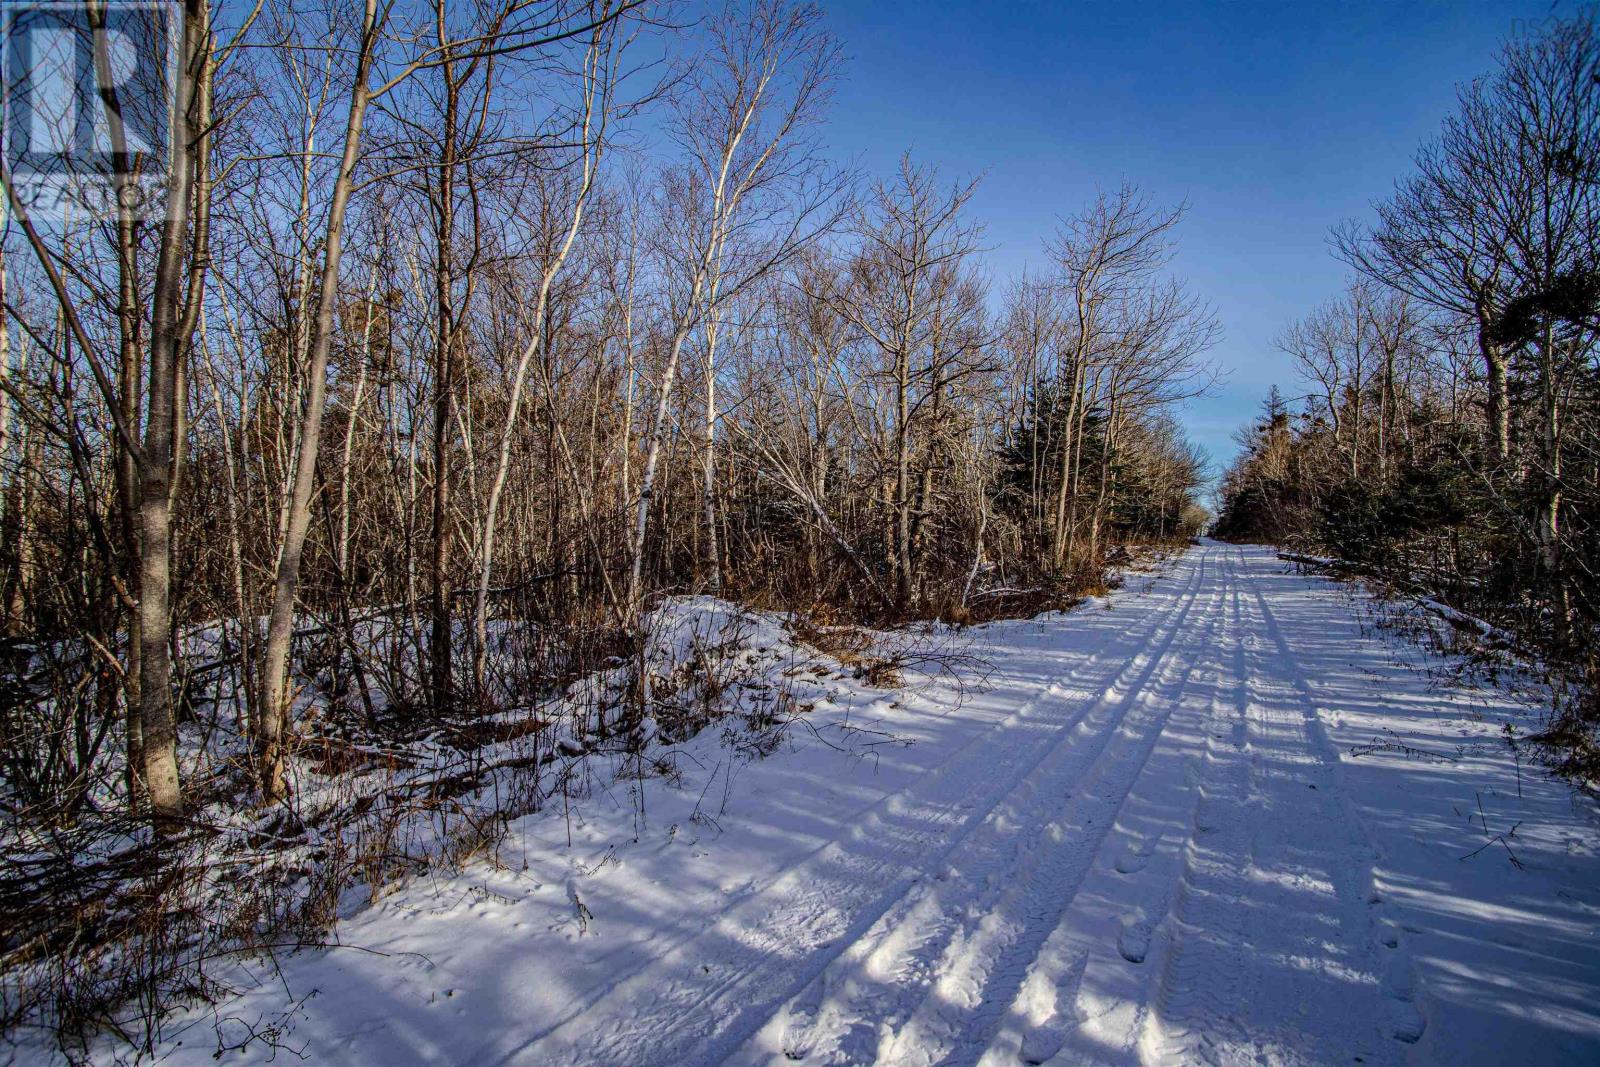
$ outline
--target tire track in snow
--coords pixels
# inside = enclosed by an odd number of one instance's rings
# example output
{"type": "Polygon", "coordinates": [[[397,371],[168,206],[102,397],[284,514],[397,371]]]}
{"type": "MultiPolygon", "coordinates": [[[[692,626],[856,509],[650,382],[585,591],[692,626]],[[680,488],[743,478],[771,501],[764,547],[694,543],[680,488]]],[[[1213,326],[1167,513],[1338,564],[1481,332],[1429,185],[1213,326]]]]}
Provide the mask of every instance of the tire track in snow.
{"type": "Polygon", "coordinates": [[[1238,632],[1231,651],[1233,703],[1228,745],[1210,747],[1212,788],[1200,795],[1195,813],[1195,835],[1187,842],[1167,942],[1153,974],[1153,986],[1139,1037],[1138,1059],[1148,1063],[1217,1063],[1242,1042],[1245,1031],[1235,1019],[1240,1007],[1259,996],[1249,958],[1247,918],[1250,906],[1247,889],[1253,874],[1256,811],[1250,796],[1255,747],[1251,718],[1254,705],[1246,647],[1243,601],[1237,571],[1231,601],[1238,632]]]}
{"type": "Polygon", "coordinates": [[[1136,635],[1112,629],[1099,649],[959,749],[919,783],[883,799],[850,832],[805,857],[735,907],[710,920],[703,932],[667,948],[635,975],[603,989],[550,1025],[493,1042],[491,1062],[671,1063],[716,1061],[758,1030],[773,1011],[854,944],[929,871],[936,869],[1041,763],[1066,746],[1090,709],[1065,695],[1066,683],[1092,664],[1133,648],[1147,652],[1152,644],[1172,645],[1206,576],[1204,555],[1179,564],[1191,572],[1183,589],[1136,635]],[[1057,711],[1032,727],[1041,737],[1038,746],[1018,746],[1018,738],[1042,706],[1057,711]],[[949,798],[974,797],[978,800],[952,805],[949,798]]]}
{"type": "Polygon", "coordinates": [[[896,1030],[912,1009],[927,1002],[935,982],[950,979],[952,951],[959,953],[978,935],[977,924],[992,923],[1032,887],[1067,836],[1062,797],[1091,786],[1103,769],[1104,754],[1127,726],[1125,705],[1149,699],[1145,687],[1166,661],[1167,653],[1184,630],[1208,571],[1202,558],[1192,562],[1192,576],[1181,599],[1181,609],[1151,630],[1122,670],[1097,696],[1083,701],[1075,728],[1063,734],[1048,760],[1014,786],[1012,794],[946,858],[948,869],[916,883],[902,900],[810,986],[774,1016],[751,1047],[742,1050],[733,1062],[757,1062],[780,1047],[788,1057],[816,1062],[861,1062],[878,1057],[892,1062],[915,1062],[911,1054],[879,1047],[881,1042],[893,1043],[896,1030]]]}
{"type": "Polygon", "coordinates": [[[1375,1026],[1384,1015],[1363,882],[1370,884],[1371,849],[1340,795],[1335,774],[1337,755],[1321,733],[1315,705],[1261,591],[1261,575],[1247,575],[1250,595],[1236,669],[1248,731],[1247,757],[1230,770],[1234,788],[1219,793],[1201,818],[1221,825],[1217,837],[1192,852],[1177,913],[1174,944],[1142,1040],[1143,1057],[1154,1062],[1401,1063],[1403,1045],[1384,1039],[1375,1026]],[[1266,635],[1271,647],[1263,648],[1256,635],[1266,635]]]}
{"type": "MultiPolygon", "coordinates": [[[[1063,688],[1079,689],[1078,684],[1067,685],[1114,652],[1129,635],[1115,628],[1121,621],[1088,617],[1088,630],[1106,629],[1098,648],[1046,685],[1028,684],[1019,688],[1034,693],[1001,719],[978,729],[926,772],[917,785],[886,794],[842,820],[851,827],[844,835],[827,840],[770,873],[763,884],[741,899],[741,903],[759,896],[803,868],[826,860],[847,839],[861,848],[888,839],[896,843],[883,849],[883,867],[892,864],[896,856],[911,853],[924,837],[938,837],[936,825],[918,833],[915,840],[896,837],[900,824],[887,816],[907,816],[907,797],[914,792],[936,796],[942,791],[932,787],[992,756],[992,751],[1004,743],[1005,733],[1030,720],[1040,707],[1059,703],[1071,710],[1071,700],[1062,696],[1063,688]]],[[[675,936],[658,935],[646,942],[626,944],[615,951],[653,960],[676,951],[703,936],[708,922],[701,922],[688,933],[675,936]]],[[[535,1042],[575,1019],[616,989],[615,981],[599,983],[576,992],[569,1010],[531,1037],[523,1034],[522,1041],[535,1042]]],[[[895,697],[907,704],[923,704],[940,713],[947,713],[955,695],[941,688],[938,699],[903,690],[895,697]]],[[[1146,636],[1158,629],[1182,603],[1181,594],[1169,605],[1150,614],[1143,632],[1146,636]]],[[[1065,726],[1045,720],[1039,724],[1046,739],[1065,726]]],[[[733,907],[710,916],[711,923],[733,907]]],[[[1005,783],[998,778],[991,784],[998,788],[1005,783]]],[[[1005,752],[1012,753],[1018,746],[1009,745],[1005,752]]]]}
{"type": "Polygon", "coordinates": [[[1150,991],[1165,957],[1181,885],[1184,860],[1198,831],[1199,805],[1210,792],[1219,743],[1234,743],[1240,735],[1224,732],[1228,719],[1224,689],[1229,669],[1222,652],[1231,644],[1237,648],[1240,615],[1237,577],[1231,560],[1224,554],[1215,641],[1207,641],[1193,673],[1212,689],[1204,711],[1181,700],[1126,803],[1097,863],[1046,940],[978,1062],[987,1065],[1046,1062],[1066,1049],[1065,1059],[1077,1061],[1104,1056],[1108,1049],[1133,1050],[1149,1012],[1150,991]]]}
{"type": "Polygon", "coordinates": [[[1382,857],[1343,787],[1340,755],[1319,715],[1317,697],[1289,644],[1283,628],[1257,582],[1253,590],[1267,632],[1293,688],[1308,747],[1321,767],[1323,817],[1343,825],[1351,864],[1336,860],[1333,867],[1347,942],[1362,951],[1362,961],[1369,973],[1376,972],[1385,1007],[1380,1017],[1384,1035],[1404,1044],[1415,1044],[1424,1033],[1428,1021],[1415,993],[1415,974],[1400,925],[1390,919],[1375,867],[1382,857]]]}
{"type": "MultiPolygon", "coordinates": [[[[939,978],[903,1026],[886,1035],[876,1051],[879,1062],[919,1064],[973,1059],[1020,987],[1028,967],[1094,865],[1128,795],[1139,778],[1175,710],[1183,704],[1183,691],[1215,627],[1214,605],[1221,593],[1213,578],[1208,604],[1197,613],[1212,620],[1203,632],[1189,623],[1200,597],[1196,591],[1177,626],[1139,674],[1137,698],[1110,710],[1123,711],[1104,746],[1074,762],[1077,780],[1067,779],[1058,814],[1044,814],[1036,854],[1031,849],[1017,867],[1002,872],[1002,890],[992,901],[983,897],[971,903],[974,919],[950,945],[939,964],[939,978]]],[[[1193,557],[1203,577],[1212,569],[1207,551],[1193,557]]]]}
{"type": "MultiPolygon", "coordinates": [[[[377,1067],[401,1061],[713,1065],[787,1003],[813,1009],[826,996],[861,1027],[822,1027],[811,1059],[1004,1065],[1035,1059],[1055,1064],[1600,1063],[1593,811],[1560,782],[1528,772],[1492,732],[1530,711],[1506,694],[1437,687],[1397,645],[1358,626],[1348,598],[1321,580],[1286,574],[1267,548],[1232,549],[1209,542],[1117,598],[1116,610],[1001,624],[973,635],[996,666],[993,689],[963,707],[944,684],[895,697],[917,710],[911,729],[932,742],[894,760],[889,780],[820,750],[769,765],[779,792],[742,794],[723,836],[691,849],[638,848],[633,871],[596,880],[597,930],[576,942],[556,896],[574,854],[559,851],[559,823],[542,827],[552,846],[527,877],[480,867],[430,886],[400,887],[388,903],[348,920],[340,939],[377,953],[304,952],[278,958],[269,978],[247,961],[222,973],[241,995],[177,1015],[159,1059],[199,1065],[214,1058],[189,1028],[283,1020],[308,1060],[377,1067]],[[1527,862],[1474,854],[1490,831],[1464,809],[1486,787],[1527,862]],[[1458,759],[1352,758],[1347,748],[1390,732],[1420,753],[1458,751],[1458,759]],[[937,1001],[943,981],[961,995],[948,1016],[937,1001]],[[863,962],[879,970],[853,991],[863,962]]],[[[783,1062],[782,1019],[738,1052],[765,1063],[783,1062]]],[[[625,851],[633,831],[625,817],[604,816],[588,837],[625,851]]],[[[227,1058],[266,1064],[282,1047],[255,1042],[227,1058]]]]}

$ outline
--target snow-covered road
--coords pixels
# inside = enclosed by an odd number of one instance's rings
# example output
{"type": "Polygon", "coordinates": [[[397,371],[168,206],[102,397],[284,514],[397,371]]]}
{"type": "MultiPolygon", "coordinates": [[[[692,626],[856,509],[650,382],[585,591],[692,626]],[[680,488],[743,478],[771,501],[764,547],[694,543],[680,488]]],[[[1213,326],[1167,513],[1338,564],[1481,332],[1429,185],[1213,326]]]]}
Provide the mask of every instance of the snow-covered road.
{"type": "MultiPolygon", "coordinates": [[[[1559,783],[1519,772],[1500,726],[1528,713],[1497,692],[1453,688],[1426,671],[1428,657],[1364,623],[1355,594],[1282,565],[1269,550],[1206,543],[1110,599],[1072,613],[971,631],[993,670],[987,689],[962,701],[936,682],[849,710],[856,720],[916,740],[863,761],[813,743],[718,778],[709,741],[701,769],[674,786],[651,782],[641,831],[626,799],[580,818],[570,852],[560,818],[536,817],[516,826],[513,863],[411,888],[341,926],[342,941],[385,953],[337,951],[294,956],[272,980],[219,1009],[229,1019],[272,1020],[286,998],[309,994],[284,1040],[319,1063],[649,1064],[860,1063],[1600,1063],[1600,837],[1591,806],[1559,783]]],[[[196,1026],[175,1058],[210,1062],[209,1038],[196,1026]]]]}

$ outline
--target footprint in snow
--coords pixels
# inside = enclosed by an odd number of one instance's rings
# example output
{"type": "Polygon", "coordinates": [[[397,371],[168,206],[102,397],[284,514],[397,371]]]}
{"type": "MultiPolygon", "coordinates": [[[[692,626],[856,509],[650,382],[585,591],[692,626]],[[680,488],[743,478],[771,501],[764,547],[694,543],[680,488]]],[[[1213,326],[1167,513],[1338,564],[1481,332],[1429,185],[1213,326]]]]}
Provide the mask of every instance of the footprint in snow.
{"type": "Polygon", "coordinates": [[[1390,1000],[1390,1019],[1389,1034],[1395,1039],[1407,1044],[1414,1044],[1420,1040],[1426,1028],[1426,1020],[1414,1004],[1406,1001],[1390,1000]]]}
{"type": "Polygon", "coordinates": [[[1151,933],[1151,928],[1146,914],[1142,910],[1122,917],[1118,942],[1118,949],[1121,956],[1130,963],[1138,964],[1144,961],[1148,952],[1151,933]]]}
{"type": "Polygon", "coordinates": [[[1024,1034],[1019,1051],[1023,1063],[1031,1065],[1043,1064],[1055,1057],[1064,1044],[1067,1028],[1067,1020],[1058,1014],[1054,1014],[1046,1022],[1031,1028],[1024,1034]]]}

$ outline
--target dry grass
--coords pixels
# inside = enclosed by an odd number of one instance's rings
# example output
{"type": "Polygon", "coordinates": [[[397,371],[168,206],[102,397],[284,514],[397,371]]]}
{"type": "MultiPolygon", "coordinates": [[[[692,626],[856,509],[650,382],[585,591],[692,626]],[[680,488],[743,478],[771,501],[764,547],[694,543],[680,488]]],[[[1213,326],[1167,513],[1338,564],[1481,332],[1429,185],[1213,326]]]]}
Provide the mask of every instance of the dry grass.
{"type": "Polygon", "coordinates": [[[837,662],[856,677],[877,688],[899,688],[905,684],[895,657],[877,654],[871,634],[861,627],[847,624],[829,625],[813,616],[796,615],[790,629],[800,642],[837,662]]]}

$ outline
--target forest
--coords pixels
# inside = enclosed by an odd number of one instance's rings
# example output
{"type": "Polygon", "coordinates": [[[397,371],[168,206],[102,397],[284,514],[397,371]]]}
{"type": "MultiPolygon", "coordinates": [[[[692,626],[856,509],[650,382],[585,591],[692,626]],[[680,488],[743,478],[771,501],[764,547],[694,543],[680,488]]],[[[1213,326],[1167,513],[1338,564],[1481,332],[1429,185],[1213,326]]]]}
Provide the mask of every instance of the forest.
{"type": "Polygon", "coordinates": [[[346,891],[482,852],[514,817],[563,801],[573,779],[555,772],[587,751],[647,755],[653,737],[689,737],[717,716],[671,705],[644,660],[661,598],[699,593],[794,613],[813,627],[973,621],[1036,613],[1099,590],[1128,544],[1185,543],[1202,529],[1206,456],[1185,438],[1177,407],[1211,383],[1216,317],[1170,270],[1184,208],[1125,182],[1041,225],[1040,273],[996,279],[984,267],[984,222],[969,209],[977,180],[907,154],[890,173],[864,174],[824,151],[830,98],[845,61],[819,10],[791,0],[746,0],[700,12],[635,0],[215,4],[185,0],[171,18],[111,25],[106,6],[89,3],[69,33],[98,69],[116,61],[115,39],[173,53],[170,100],[97,99],[110,150],[78,162],[70,182],[110,192],[114,211],[45,210],[10,173],[0,253],[0,572],[5,678],[0,717],[4,1025],[47,1028],[69,1050],[108,1026],[149,1050],[167,1005],[205,992],[205,960],[313,936],[331,922],[346,891]],[[559,715],[551,698],[602,669],[621,678],[580,718],[559,715]],[[138,108],[169,107],[174,129],[163,154],[141,141],[138,108]],[[144,1030],[114,1021],[132,1001],[144,1030]]]}
{"type": "Polygon", "coordinates": [[[1241,431],[1242,453],[1223,477],[1216,532],[1220,537],[1285,544],[1330,555],[1411,594],[1425,595],[1507,632],[1536,651],[1559,679],[1560,707],[1545,735],[1568,771],[1591,780],[1600,761],[1594,734],[1600,718],[1595,689],[1600,615],[1600,249],[1600,30],[1590,12],[1508,40],[1493,72],[1459,88],[1457,108],[1370,219],[1336,226],[1330,247],[1351,269],[1349,286],[1282,331],[1277,343],[1308,393],[1288,399],[1275,389],[1257,422],[1241,431]]]}
{"type": "MultiPolygon", "coordinates": [[[[1088,71],[1097,93],[1028,133],[1027,152],[1093,167],[1025,205],[985,194],[1019,158],[963,159],[883,121],[871,165],[838,136],[872,121],[841,106],[864,49],[860,24],[806,0],[90,0],[7,6],[1,27],[0,310],[0,1061],[632,1064],[1590,1062],[1600,1055],[1600,813],[1600,13],[1572,7],[1511,27],[1389,190],[1355,219],[1320,216],[1337,174],[1305,194],[1341,285],[1295,309],[1240,360],[1234,324],[1255,297],[1230,269],[1206,144],[1158,143],[1194,106],[1090,39],[1128,13],[1075,5],[990,18],[994,46],[1048,15],[1066,29],[1038,83],[1088,71]],[[1251,376],[1232,455],[1209,455],[1210,412],[1241,368],[1251,376]],[[1197,174],[1187,187],[1130,167],[1166,155],[1197,174]],[[1149,81],[1157,112],[1115,112],[1149,81]],[[1088,147],[1108,114],[1122,152],[1088,147]]],[[[1411,43],[1371,35],[1350,53],[1409,63],[1411,43]]],[[[1271,89],[1221,88],[1241,115],[1272,111],[1271,89]]],[[[1235,205],[1277,178],[1229,161],[1235,205]]],[[[999,60],[949,35],[950,58],[993,73],[999,60]]],[[[1273,61],[1296,76],[1319,59],[1272,43],[1273,61]]],[[[1278,130],[1294,153],[1323,132],[1307,120],[1278,130]]],[[[1295,115],[1339,110],[1308,89],[1295,115]]],[[[1347,12],[1288,13],[1309,28],[1347,12]]]]}

